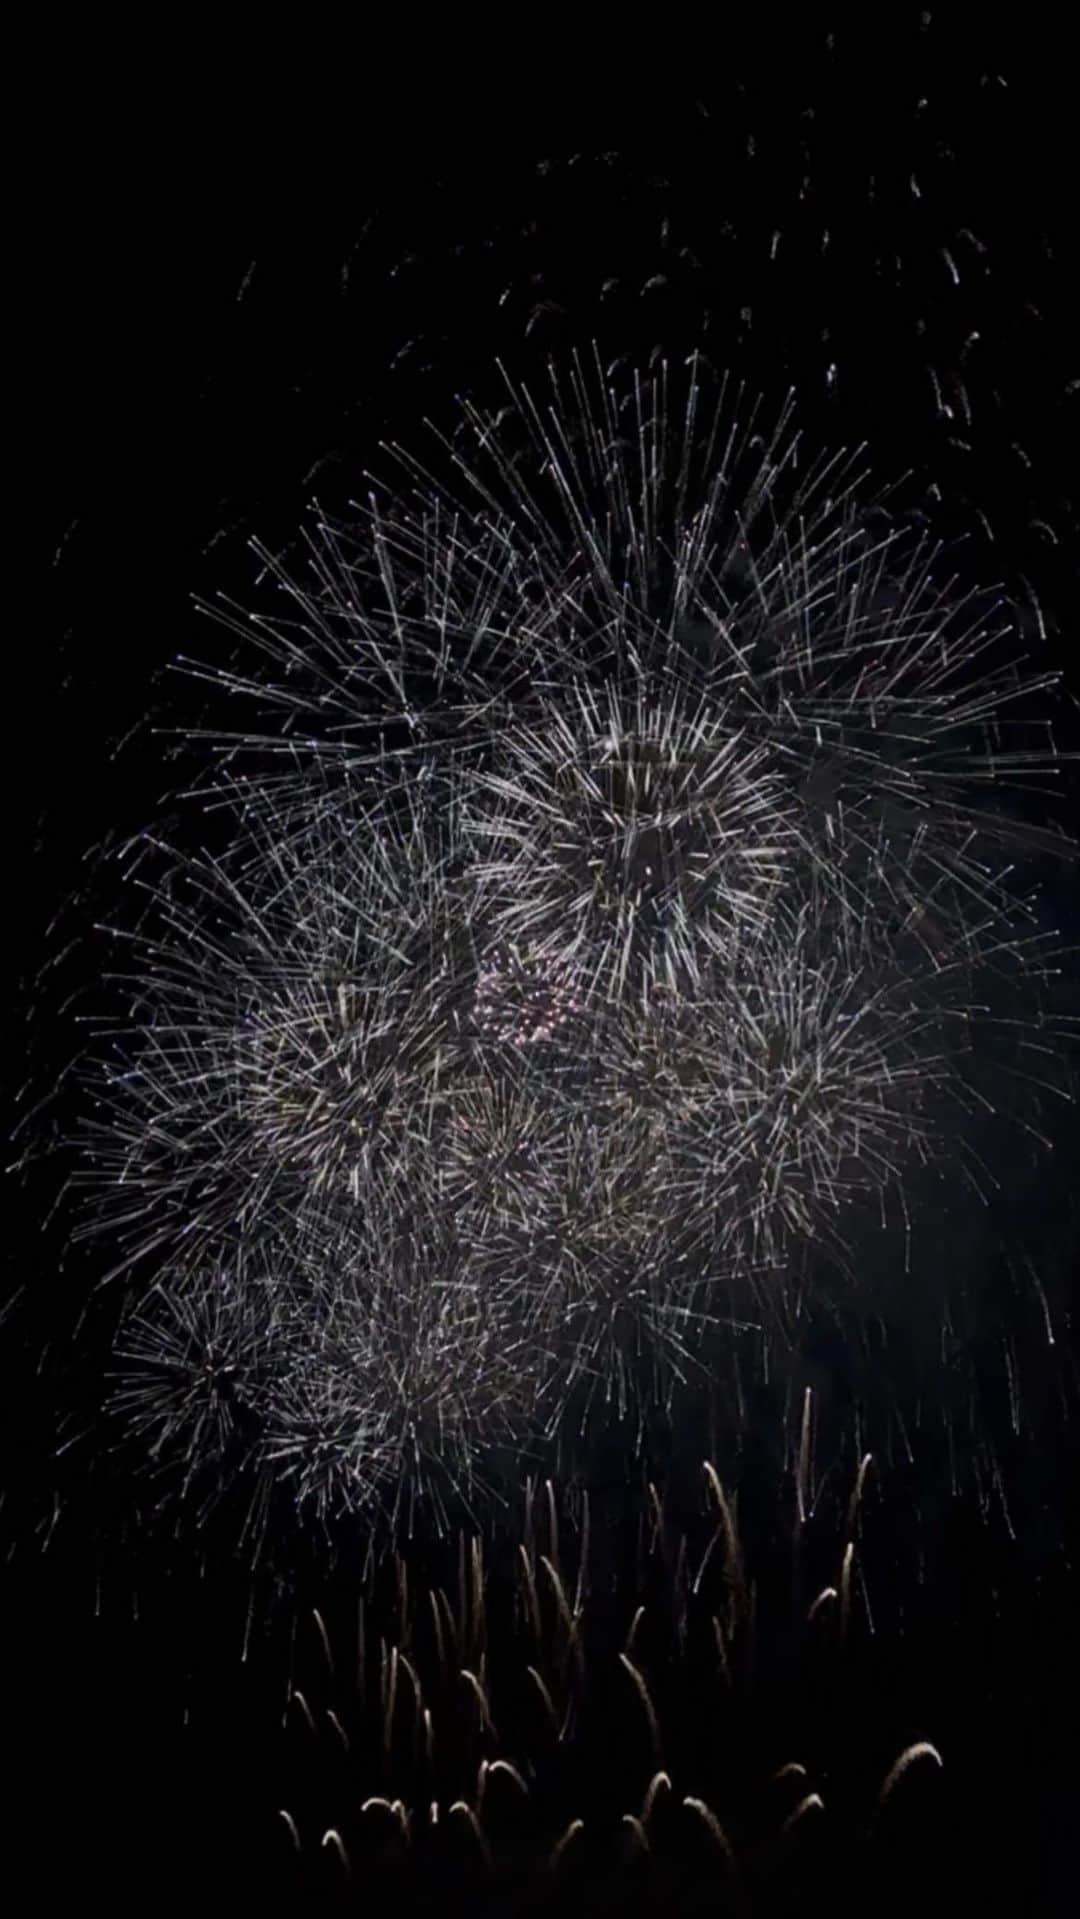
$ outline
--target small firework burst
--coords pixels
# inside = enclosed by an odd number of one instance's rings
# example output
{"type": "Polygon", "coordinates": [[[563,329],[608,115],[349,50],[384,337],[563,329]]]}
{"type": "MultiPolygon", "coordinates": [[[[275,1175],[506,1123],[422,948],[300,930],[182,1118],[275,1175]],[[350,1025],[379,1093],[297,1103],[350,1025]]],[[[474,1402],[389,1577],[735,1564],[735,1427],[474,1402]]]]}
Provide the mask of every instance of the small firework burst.
{"type": "Polygon", "coordinates": [[[545,1045],[563,1036],[566,1028],[585,1012],[585,1003],[575,990],[573,967],[551,956],[522,957],[514,948],[495,948],[478,970],[474,1001],[474,1018],[478,1031],[486,1038],[524,1048],[545,1045]]]}
{"type": "Polygon", "coordinates": [[[794,830],[785,824],[783,783],[768,770],[766,752],[724,736],[721,719],[701,702],[687,714],[664,702],[666,688],[637,688],[632,712],[619,712],[613,685],[602,709],[596,692],[585,683],[570,713],[553,703],[540,723],[504,734],[502,770],[477,776],[475,814],[465,825],[480,848],[477,880],[498,931],[527,940],[554,964],[572,967],[596,1003],[621,1000],[647,976],[672,987],[693,982],[710,958],[725,955],[745,928],[763,928],[794,830]]]}

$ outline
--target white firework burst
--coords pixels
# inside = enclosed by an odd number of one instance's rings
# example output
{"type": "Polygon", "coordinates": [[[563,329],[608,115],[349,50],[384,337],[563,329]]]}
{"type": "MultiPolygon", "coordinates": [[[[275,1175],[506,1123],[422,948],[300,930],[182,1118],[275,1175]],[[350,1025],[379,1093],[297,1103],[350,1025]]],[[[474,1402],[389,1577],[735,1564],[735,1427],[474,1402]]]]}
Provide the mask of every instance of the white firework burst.
{"type": "MultiPolygon", "coordinates": [[[[1011,825],[979,804],[979,789],[1046,770],[1054,753],[1009,716],[1050,684],[1014,656],[1003,613],[954,587],[935,548],[896,520],[847,456],[805,465],[788,406],[771,431],[695,358],[682,373],[610,374],[575,359],[544,402],[516,388],[498,419],[465,406],[461,435],[438,448],[442,479],[402,453],[403,488],[305,536],[306,572],[261,553],[279,595],[272,613],[213,608],[249,651],[208,677],[251,703],[251,727],[219,735],[203,800],[225,811],[233,844],[222,859],[171,857],[132,932],[128,1015],[98,1073],[82,1179],[96,1194],[92,1231],[107,1230],[154,1307],[135,1305],[122,1351],[136,1368],[173,1350],[193,1311],[214,1322],[200,1349],[228,1355],[230,1314],[254,1382],[256,1474],[327,1518],[474,1486],[489,1452],[552,1430],[579,1393],[619,1408],[698,1373],[735,1302],[754,1294],[768,1319],[813,1246],[843,1265],[859,1210],[905,1200],[909,1171],[940,1154],[972,1096],[964,1064],[990,1014],[987,980],[1037,983],[1043,961],[1007,865],[1011,825]]],[[[223,1450],[229,1357],[179,1363],[123,1400],[129,1414],[193,1457],[223,1450]]]]}

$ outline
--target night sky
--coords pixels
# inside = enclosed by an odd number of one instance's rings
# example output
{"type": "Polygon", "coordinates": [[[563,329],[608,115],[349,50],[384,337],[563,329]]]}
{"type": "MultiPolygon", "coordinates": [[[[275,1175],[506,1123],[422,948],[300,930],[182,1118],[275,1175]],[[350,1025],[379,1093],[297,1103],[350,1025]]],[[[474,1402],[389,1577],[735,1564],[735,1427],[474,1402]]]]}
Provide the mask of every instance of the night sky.
{"type": "MultiPolygon", "coordinates": [[[[775,411],[791,388],[806,441],[864,448],[867,468],[956,550],[959,577],[1005,588],[1039,669],[1063,674],[1058,745],[1080,748],[1075,440],[1080,413],[1080,310],[1065,29],[974,26],[903,7],[856,30],[841,19],[740,37],[669,79],[570,78],[568,61],[519,55],[485,84],[462,48],[418,77],[402,56],[350,78],[335,72],[325,101],[252,65],[239,89],[148,55],[145,87],[121,85],[104,46],[38,97],[46,135],[22,216],[15,296],[28,328],[14,383],[32,419],[27,597],[9,624],[7,1071],[13,1120],[49,1096],[9,1162],[69,1123],[75,1003],[100,1005],[113,867],[100,850],[162,819],[212,851],[222,826],[176,809],[169,740],[212,712],[213,690],[170,669],[226,643],[192,602],[255,591],[250,540],[285,547],[313,502],[343,509],[388,439],[417,444],[425,419],[447,426],[459,395],[499,405],[498,361],[528,383],[555,357],[596,342],[604,361],[704,351],[775,411]]],[[[1056,1102],[1048,1157],[987,1123],[977,1142],[999,1187],[988,1209],[959,1202],[928,1229],[929,1258],[909,1287],[895,1246],[873,1250],[889,1362],[855,1336],[858,1311],[818,1314],[804,1329],[793,1400],[763,1387],[743,1418],[739,1525],[750,1560],[791,1572],[781,1534],[797,1488],[801,1392],[815,1396],[819,1470],[844,1509],[826,1465],[862,1401],[890,1436],[868,1491],[858,1666],[845,1678],[842,1725],[864,1740],[865,1763],[837,1744],[831,1766],[838,1801],[917,1738],[941,1745],[943,1789],[911,1799],[912,1838],[847,1885],[808,1850],[775,1895],[846,1912],[916,1897],[930,1910],[1065,1912],[1074,1896],[1077,1714],[1076,1107],[1056,1102]],[[947,1353],[936,1309],[938,1272],[965,1273],[966,1322],[947,1353]]],[[[9,1182],[2,1377],[9,1790],[5,1876],[61,1909],[77,1896],[140,1911],[175,1888],[292,1911],[336,1882],[324,1848],[305,1880],[290,1861],[277,1809],[302,1798],[311,1831],[340,1822],[348,1787],[324,1755],[308,1766],[279,1732],[289,1660],[310,1661],[312,1605],[341,1633],[353,1630],[364,1549],[352,1536],[329,1584],[312,1543],[274,1514],[277,1588],[250,1571],[220,1515],[204,1529],[157,1524],[130,1461],[94,1452],[111,1295],[94,1291],[108,1247],[67,1248],[62,1156],[36,1151],[9,1182]]],[[[801,1683],[791,1619],[762,1571],[762,1691],[740,1707],[751,1730],[775,1713],[810,1726],[832,1709],[801,1683]]],[[[631,1577],[643,1478],[624,1478],[624,1437],[598,1435],[591,1461],[595,1512],[612,1520],[596,1585],[631,1577]]],[[[690,1421],[648,1460],[644,1478],[669,1472],[674,1528],[700,1526],[703,1427],[690,1421]]],[[[1041,893],[1039,927],[1080,943],[1077,867],[1025,854],[1041,893]]],[[[1028,818],[1071,832],[1080,828],[1076,769],[1065,766],[1053,789],[1028,799],[1028,818]]],[[[591,1704],[585,1754],[624,1743],[621,1697],[591,1704]]],[[[509,1604],[514,1532],[492,1544],[491,1616],[509,1604]]],[[[718,1736],[676,1689],[683,1752],[718,1736]]],[[[1055,992],[1058,1013],[1080,1015],[1080,972],[1067,954],[1055,992]]],[[[575,1758],[569,1804],[604,1798],[586,1758],[575,1758]]],[[[797,1585],[803,1613],[830,1569],[809,1550],[797,1585]]]]}

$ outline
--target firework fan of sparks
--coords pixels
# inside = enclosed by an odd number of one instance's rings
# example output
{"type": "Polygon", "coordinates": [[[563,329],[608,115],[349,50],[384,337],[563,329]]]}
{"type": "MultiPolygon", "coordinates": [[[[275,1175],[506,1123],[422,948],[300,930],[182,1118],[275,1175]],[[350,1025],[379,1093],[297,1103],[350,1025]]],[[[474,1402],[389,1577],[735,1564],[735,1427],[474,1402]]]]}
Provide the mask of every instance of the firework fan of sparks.
{"type": "Polygon", "coordinates": [[[957,1117],[976,1096],[964,1068],[988,1022],[1009,1033],[1014,1068],[1040,1036],[1037,989],[1048,955],[1010,871],[1011,822],[978,804],[980,790],[1046,773],[1054,751],[1021,717],[1052,683],[1015,653],[1007,611],[956,587],[942,553],[868,489],[851,456],[805,464],[787,406],[773,429],[695,357],[679,375],[573,362],[544,398],[513,388],[495,416],[464,405],[460,436],[436,439],[432,471],[395,449],[402,480],[334,524],[321,517],[292,561],[259,553],[280,597],[255,615],[224,601],[203,609],[243,639],[232,664],[191,668],[251,704],[250,728],[217,735],[201,803],[226,810],[232,848],[217,860],[136,844],[132,866],[145,909],[127,920],[126,1013],[89,1070],[97,1103],[77,1172],[93,1207],[83,1231],[109,1234],[126,1281],[117,1401],[156,1458],[185,1474],[238,1458],[257,1488],[278,1483],[329,1520],[442,1485],[473,1488],[489,1449],[556,1428],[579,1391],[621,1406],[702,1375],[727,1320],[750,1305],[762,1323],[790,1314],[800,1259],[825,1244],[843,1267],[854,1213],[904,1199],[907,1171],[956,1138],[953,1172],[975,1179],[957,1117]]]}

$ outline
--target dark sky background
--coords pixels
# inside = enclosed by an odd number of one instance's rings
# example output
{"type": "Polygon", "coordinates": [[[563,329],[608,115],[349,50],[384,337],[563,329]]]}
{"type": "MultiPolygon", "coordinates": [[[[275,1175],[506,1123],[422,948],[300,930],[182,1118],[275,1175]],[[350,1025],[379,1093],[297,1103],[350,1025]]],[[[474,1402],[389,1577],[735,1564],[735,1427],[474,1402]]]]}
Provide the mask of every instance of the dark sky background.
{"type": "MultiPolygon", "coordinates": [[[[75,68],[42,96],[39,162],[22,211],[14,303],[28,323],[13,387],[28,409],[29,528],[12,575],[32,588],[10,620],[5,662],[9,719],[7,1080],[42,1091],[71,1051],[58,999],[101,964],[92,940],[57,968],[50,963],[103,903],[87,848],[153,819],[172,777],[146,716],[167,707],[170,726],[198,716],[204,695],[167,669],[178,654],[208,655],[220,640],[192,611],[193,594],[249,596],[255,571],[245,542],[287,543],[313,498],[332,508],[357,492],[384,436],[414,441],[423,419],[450,420],[458,393],[497,399],[496,358],[527,379],[553,354],[597,340],[605,357],[704,349],[775,409],[791,385],[808,442],[866,444],[868,465],[947,538],[968,536],[956,559],[962,578],[1005,581],[1035,648],[1079,700],[1076,448],[1080,409],[1080,303],[1064,28],[955,24],[902,7],[857,29],[828,19],[727,41],[698,67],[691,50],[673,78],[580,76],[522,52],[488,81],[465,55],[418,77],[405,60],[359,63],[353,110],[340,72],[325,95],[271,84],[256,62],[239,88],[156,53],[146,87],[124,85],[100,44],[88,87],[75,68]]],[[[145,1819],[126,1871],[174,1860],[176,1808],[219,1831],[222,1796],[258,1775],[242,1731],[181,1749],[174,1734],[190,1670],[227,1656],[183,1628],[190,1596],[146,1601],[158,1624],[140,1639],[126,1598],[95,1621],[91,1565],[109,1557],[104,1511],[79,1507],[77,1467],[49,1551],[55,1410],[86,1270],[62,1257],[60,1228],[40,1230],[57,1182],[51,1162],[8,1186],[11,1314],[3,1327],[4,1484],[16,1667],[13,1750],[24,1781],[20,1821],[37,1882],[101,1893],[107,1833],[145,1819]]],[[[1031,1450],[1014,1461],[1020,1497],[1043,1505],[999,1579],[1025,1681],[966,1673],[962,1704],[1001,1751],[999,1811],[1011,1804],[1020,1836],[1000,1886],[1035,1911],[1065,1910],[1074,1786],[1075,1581],[1065,1517],[1075,1483],[1076,1439],[1037,1400],[1054,1389],[1034,1374],[1031,1450]]],[[[997,1271],[1004,1241],[1037,1245],[1068,1346],[1077,1126],[1065,1116],[1053,1173],[1024,1173],[1003,1236],[980,1255],[997,1271]]],[[[1075,868],[1048,872],[1046,920],[1079,941],[1075,868]]],[[[1066,776],[1044,817],[1077,820],[1077,782],[1066,776]]],[[[822,1391],[845,1362],[825,1342],[815,1356],[822,1391]]],[[[1062,713],[1062,743],[1080,744],[1076,706],[1062,713]]],[[[92,1387],[79,1377],[63,1386],[79,1408],[92,1387]]],[[[953,1626],[967,1603],[961,1584],[950,1593],[953,1626]]],[[[1077,1011],[1075,963],[1062,985],[1077,1011]]]]}

